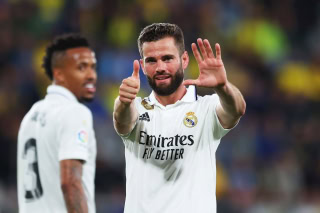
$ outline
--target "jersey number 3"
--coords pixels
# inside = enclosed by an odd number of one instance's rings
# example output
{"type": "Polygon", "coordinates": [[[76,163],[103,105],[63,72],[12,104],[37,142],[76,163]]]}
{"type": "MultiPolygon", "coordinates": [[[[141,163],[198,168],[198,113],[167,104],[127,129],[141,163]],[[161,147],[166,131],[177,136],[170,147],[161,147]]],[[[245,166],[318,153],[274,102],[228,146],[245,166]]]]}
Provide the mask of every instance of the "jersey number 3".
{"type": "Polygon", "coordinates": [[[38,165],[38,157],[37,153],[36,140],[32,138],[26,142],[26,143],[24,147],[23,158],[26,160],[27,164],[27,168],[25,174],[24,183],[25,193],[25,197],[26,201],[33,201],[40,198],[43,194],[43,191],[40,179],[38,165]]]}

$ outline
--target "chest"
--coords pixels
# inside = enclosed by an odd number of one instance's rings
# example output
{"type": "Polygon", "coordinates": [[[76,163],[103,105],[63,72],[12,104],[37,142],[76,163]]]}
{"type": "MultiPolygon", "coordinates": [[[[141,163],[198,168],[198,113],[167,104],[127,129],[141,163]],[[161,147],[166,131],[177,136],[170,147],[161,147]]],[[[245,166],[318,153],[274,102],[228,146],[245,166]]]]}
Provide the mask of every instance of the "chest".
{"type": "Polygon", "coordinates": [[[201,109],[198,104],[190,104],[188,105],[183,105],[179,107],[171,108],[168,109],[156,108],[152,110],[140,110],[139,113],[138,123],[141,130],[145,131],[153,135],[161,135],[164,137],[172,137],[178,135],[185,136],[199,132],[203,126],[205,121],[206,115],[205,109],[201,109]]]}

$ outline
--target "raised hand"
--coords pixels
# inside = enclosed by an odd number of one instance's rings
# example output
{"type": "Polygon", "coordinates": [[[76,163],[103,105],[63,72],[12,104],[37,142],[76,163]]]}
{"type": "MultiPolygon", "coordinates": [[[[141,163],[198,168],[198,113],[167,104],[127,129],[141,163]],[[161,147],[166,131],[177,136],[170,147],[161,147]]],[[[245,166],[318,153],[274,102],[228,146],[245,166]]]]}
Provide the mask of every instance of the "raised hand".
{"type": "Polygon", "coordinates": [[[227,82],[226,72],[221,58],[221,49],[219,43],[215,44],[216,58],[214,54],[210,44],[208,40],[206,39],[203,40],[199,38],[197,41],[201,54],[201,56],[196,44],[192,42],[192,50],[199,67],[199,77],[194,80],[185,80],[183,85],[191,85],[191,84],[203,87],[218,88],[223,87],[227,82]]]}
{"type": "Polygon", "coordinates": [[[140,85],[139,68],[139,61],[137,60],[136,59],[133,63],[133,71],[132,76],[129,77],[123,80],[121,86],[120,84],[119,93],[119,98],[121,102],[127,105],[130,105],[133,100],[134,100],[140,89],[140,85]]]}

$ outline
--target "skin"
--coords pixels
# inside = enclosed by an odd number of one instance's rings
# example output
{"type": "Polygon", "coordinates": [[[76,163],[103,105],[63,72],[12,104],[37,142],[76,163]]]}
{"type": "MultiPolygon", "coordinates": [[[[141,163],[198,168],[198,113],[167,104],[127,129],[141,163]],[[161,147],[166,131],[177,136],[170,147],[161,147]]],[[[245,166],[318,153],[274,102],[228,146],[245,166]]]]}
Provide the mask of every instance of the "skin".
{"type": "Polygon", "coordinates": [[[69,49],[65,51],[65,55],[62,57],[60,65],[53,68],[54,84],[62,86],[70,90],[76,97],[80,101],[89,101],[93,99],[96,89],[97,74],[96,71],[96,60],[94,52],[88,48],[84,47],[75,48],[69,49]]]}
{"type": "Polygon", "coordinates": [[[68,213],[86,213],[88,212],[88,208],[85,194],[82,185],[82,167],[83,161],[77,160],[63,160],[61,161],[60,162],[60,170],[61,186],[68,213]]]}
{"type": "MultiPolygon", "coordinates": [[[[183,70],[187,68],[189,61],[188,55],[186,51],[180,56],[179,52],[172,37],[167,37],[155,42],[147,42],[142,45],[143,57],[140,61],[141,66],[143,71],[146,76],[154,80],[157,87],[162,88],[168,87],[172,83],[173,77],[178,71],[179,69],[183,70]]],[[[161,104],[165,106],[174,103],[182,98],[186,92],[186,89],[184,85],[180,84],[176,91],[169,95],[163,96],[156,93],[156,98],[161,104]]]]}
{"type": "MultiPolygon", "coordinates": [[[[96,82],[97,78],[96,69],[96,60],[94,52],[88,48],[84,47],[74,48],[66,50],[59,64],[53,68],[54,84],[62,86],[70,90],[76,97],[80,101],[88,101],[93,99],[96,89],[96,82]]],[[[82,184],[82,177],[83,161],[75,159],[66,160],[60,161],[60,172],[61,186],[67,208],[69,213],[77,213],[88,212],[88,209],[86,197],[82,184]]]]}
{"type": "MultiPolygon", "coordinates": [[[[245,112],[246,105],[242,95],[238,89],[227,80],[226,72],[221,57],[221,51],[219,43],[215,45],[216,57],[214,54],[208,40],[203,40],[199,38],[197,41],[200,51],[195,43],[192,44],[192,50],[198,64],[199,70],[199,77],[194,80],[186,80],[179,86],[175,92],[167,96],[161,96],[155,93],[155,96],[160,103],[165,106],[174,103],[182,98],[186,92],[185,86],[193,84],[199,86],[213,88],[219,96],[221,104],[218,104],[216,110],[219,120],[224,128],[231,128],[238,122],[240,118],[245,112]]],[[[169,86],[172,79],[169,75],[174,75],[177,71],[180,63],[184,70],[188,65],[189,59],[186,52],[179,58],[178,49],[175,45],[173,38],[167,37],[154,42],[145,42],[142,47],[143,53],[143,57],[140,61],[144,74],[152,78],[156,76],[161,71],[165,73],[159,79],[155,78],[156,84],[161,87],[169,86]],[[174,57],[166,62],[166,59],[168,55],[174,57]]],[[[126,134],[131,131],[138,116],[138,113],[133,102],[140,88],[139,65],[137,59],[133,65],[133,71],[132,76],[123,80],[119,90],[119,97],[116,99],[114,107],[114,126],[120,134],[126,134]]]]}
{"type": "Polygon", "coordinates": [[[203,87],[213,88],[218,95],[220,99],[220,104],[217,105],[216,111],[221,124],[225,128],[231,128],[235,126],[241,117],[245,113],[246,105],[245,101],[240,91],[234,85],[230,83],[227,79],[226,71],[221,57],[221,49],[219,43],[215,43],[216,57],[213,52],[210,44],[208,40],[199,38],[197,41],[200,51],[200,53],[195,43],[192,43],[192,50],[198,64],[199,70],[199,77],[195,80],[185,80],[183,84],[186,85],[191,85],[191,84],[203,87]]]}

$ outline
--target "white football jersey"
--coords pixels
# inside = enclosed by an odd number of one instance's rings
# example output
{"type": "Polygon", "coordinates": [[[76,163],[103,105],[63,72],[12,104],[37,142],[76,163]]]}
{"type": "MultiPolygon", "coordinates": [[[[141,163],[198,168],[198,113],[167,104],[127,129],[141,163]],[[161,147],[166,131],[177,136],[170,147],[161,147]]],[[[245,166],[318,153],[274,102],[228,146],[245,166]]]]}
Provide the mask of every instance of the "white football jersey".
{"type": "Polygon", "coordinates": [[[196,95],[195,86],[189,86],[188,90],[185,96],[174,104],[165,106],[162,105],[156,100],[153,91],[149,97],[143,99],[139,98],[135,98],[135,104],[139,114],[139,117],[134,128],[129,135],[121,135],[125,145],[126,169],[126,192],[125,213],[171,213],[175,212],[192,213],[212,213],[216,212],[216,164],[215,153],[220,142],[220,140],[229,130],[222,127],[217,116],[215,108],[219,102],[219,98],[216,94],[202,97],[196,95]]]}
{"type": "Polygon", "coordinates": [[[87,107],[77,101],[76,97],[68,90],[63,87],[55,85],[48,86],[46,98],[34,104],[31,109],[24,118],[21,124],[18,136],[18,151],[17,155],[18,169],[17,179],[18,181],[18,200],[20,213],[63,213],[67,211],[61,187],[60,172],[60,160],[75,159],[84,160],[82,182],[87,199],[89,211],[91,213],[95,213],[94,190],[95,162],[96,158],[96,143],[91,112],[87,107]]]}

